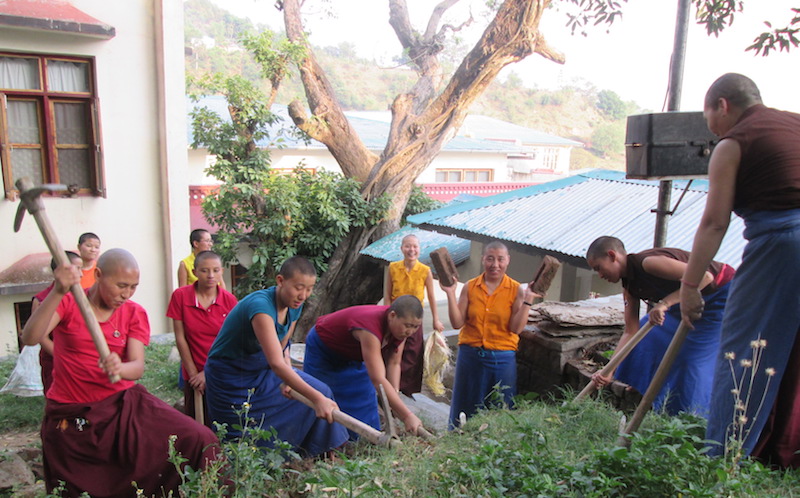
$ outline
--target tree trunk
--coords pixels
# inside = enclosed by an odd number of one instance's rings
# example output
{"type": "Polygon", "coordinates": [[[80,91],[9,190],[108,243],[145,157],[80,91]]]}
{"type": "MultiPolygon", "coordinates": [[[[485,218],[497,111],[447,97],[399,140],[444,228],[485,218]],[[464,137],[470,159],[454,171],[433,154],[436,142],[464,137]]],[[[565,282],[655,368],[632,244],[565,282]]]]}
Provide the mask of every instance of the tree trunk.
{"type": "Polygon", "coordinates": [[[485,90],[503,68],[534,53],[563,64],[563,56],[550,48],[538,30],[540,19],[550,0],[506,0],[482,36],[438,96],[433,87],[442,79],[437,57],[441,49],[442,30],[437,34],[435,27],[444,11],[456,2],[452,0],[442,1],[435,10],[424,34],[413,33],[404,0],[390,0],[391,24],[405,49],[414,55],[414,67],[421,79],[409,92],[397,96],[391,106],[392,120],[388,142],[380,157],[369,151],[349,124],[322,69],[318,64],[304,35],[298,0],[284,0],[279,4],[283,9],[287,36],[292,42],[305,45],[306,55],[298,66],[313,120],[306,116],[305,107],[298,102],[290,104],[290,116],[298,127],[327,146],[345,175],[363,182],[362,192],[369,200],[384,194],[392,196],[393,204],[386,220],[376,227],[355,228],[337,248],[329,263],[329,269],[318,282],[314,300],[308,303],[298,328],[298,334],[303,337],[318,316],[352,305],[374,303],[380,299],[383,272],[379,265],[359,256],[359,252],[372,242],[396,230],[414,182],[461,126],[471,105],[485,90]]]}

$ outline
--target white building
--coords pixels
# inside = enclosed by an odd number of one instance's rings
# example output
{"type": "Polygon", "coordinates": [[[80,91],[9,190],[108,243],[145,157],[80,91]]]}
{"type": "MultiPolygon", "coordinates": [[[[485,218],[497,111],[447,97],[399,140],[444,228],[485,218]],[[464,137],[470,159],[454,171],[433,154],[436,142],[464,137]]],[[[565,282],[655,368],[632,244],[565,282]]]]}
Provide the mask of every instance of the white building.
{"type": "Polygon", "coordinates": [[[11,229],[19,203],[14,183],[20,176],[30,176],[35,183],[63,183],[71,186],[69,195],[46,196],[43,203],[63,247],[75,250],[79,234],[89,231],[99,234],[103,249],[122,247],[133,252],[141,268],[141,282],[134,298],[148,310],[153,334],[170,331],[164,311],[176,282],[176,263],[189,252],[188,176],[185,129],[183,3],[160,0],[72,0],[4,0],[0,5],[0,93],[3,101],[0,124],[2,175],[5,197],[0,203],[0,240],[4,281],[0,283],[0,356],[17,351],[17,336],[33,295],[48,284],[47,256],[32,258],[27,256],[48,251],[32,217],[27,215],[18,234],[11,229]]]}
{"type": "MultiPolygon", "coordinates": [[[[481,196],[490,195],[529,185],[560,178],[568,174],[571,148],[582,146],[580,142],[549,135],[527,128],[484,116],[468,116],[458,134],[446,144],[428,168],[416,180],[429,195],[440,200],[448,201],[462,192],[481,196]]],[[[301,164],[311,170],[342,171],[325,146],[313,139],[308,143],[284,136],[284,149],[271,148],[272,165],[274,169],[289,171],[301,164]]],[[[388,138],[390,117],[388,112],[353,111],[345,113],[367,148],[378,154],[382,152],[388,138]]],[[[190,183],[196,191],[193,209],[193,222],[199,222],[199,199],[213,189],[208,188],[216,183],[214,179],[206,177],[204,170],[212,159],[205,149],[191,149],[189,153],[190,183]]],[[[189,103],[189,110],[195,106],[207,107],[225,119],[229,119],[224,97],[206,97],[198,103],[189,103]]],[[[284,116],[284,125],[291,125],[284,106],[275,105],[272,111],[284,116]]],[[[265,142],[258,145],[269,147],[269,143],[265,142]]]]}

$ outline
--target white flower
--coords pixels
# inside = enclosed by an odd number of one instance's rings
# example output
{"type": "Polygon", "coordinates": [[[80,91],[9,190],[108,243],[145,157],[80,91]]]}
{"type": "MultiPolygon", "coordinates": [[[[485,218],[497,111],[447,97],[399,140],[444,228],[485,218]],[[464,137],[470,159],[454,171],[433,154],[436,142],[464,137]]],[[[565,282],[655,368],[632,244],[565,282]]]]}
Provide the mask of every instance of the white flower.
{"type": "Polygon", "coordinates": [[[735,396],[737,396],[741,393],[740,392],[739,390],[734,388],[735,389],[731,389],[731,393],[735,396]]]}
{"type": "Polygon", "coordinates": [[[771,377],[775,375],[776,373],[775,369],[771,367],[769,367],[765,369],[766,376],[767,375],[771,377]]]}
{"type": "Polygon", "coordinates": [[[738,422],[742,425],[746,424],[748,421],[748,420],[747,416],[743,415],[740,415],[738,418],[738,422]]]}
{"type": "Polygon", "coordinates": [[[744,359],[740,360],[740,365],[745,368],[753,367],[752,366],[752,361],[748,359],[744,359]]]}
{"type": "Polygon", "coordinates": [[[763,348],[765,348],[767,345],[767,341],[764,339],[760,339],[759,342],[759,346],[763,348]]]}
{"type": "Polygon", "coordinates": [[[735,358],[735,353],[733,352],[727,352],[724,354],[724,358],[727,360],[734,360],[735,358]]]}

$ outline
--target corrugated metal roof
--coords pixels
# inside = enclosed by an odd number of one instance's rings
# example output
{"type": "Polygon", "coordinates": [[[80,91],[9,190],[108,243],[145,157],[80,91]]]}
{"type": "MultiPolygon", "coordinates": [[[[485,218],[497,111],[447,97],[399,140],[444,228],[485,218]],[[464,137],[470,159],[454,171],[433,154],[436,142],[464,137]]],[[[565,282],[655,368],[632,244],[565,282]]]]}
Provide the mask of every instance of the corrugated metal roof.
{"type": "Polygon", "coordinates": [[[400,249],[402,240],[406,235],[413,234],[418,237],[420,244],[420,254],[419,259],[423,264],[431,265],[429,253],[441,247],[446,247],[456,265],[468,260],[470,253],[470,241],[454,236],[420,229],[411,226],[407,226],[371,244],[359,253],[388,263],[404,259],[400,249]]]}
{"type": "MultiPolygon", "coordinates": [[[[571,256],[578,263],[582,263],[589,244],[596,238],[603,235],[616,236],[623,241],[630,253],[652,248],[656,214],[650,211],[656,208],[658,197],[658,181],[626,180],[624,172],[593,170],[575,176],[443,208],[409,217],[408,221],[423,228],[456,234],[466,238],[497,239],[529,247],[535,250],[571,256]]],[[[667,246],[691,250],[695,231],[705,206],[708,182],[695,180],[670,220],[667,232],[667,246]]],[[[729,228],[715,259],[736,266],[740,263],[745,241],[741,236],[744,226],[742,220],[734,215],[729,228]]],[[[676,203],[686,182],[674,182],[672,206],[676,203]]]]}
{"type": "MultiPolygon", "coordinates": [[[[465,137],[476,138],[484,140],[505,141],[512,140],[526,146],[541,146],[550,145],[583,147],[584,143],[545,133],[519,125],[483,115],[469,114],[456,134],[465,137]]],[[[390,123],[392,116],[390,111],[349,111],[346,115],[360,117],[390,123]]]]}
{"type": "MultiPolygon", "coordinates": [[[[282,121],[271,127],[269,133],[270,138],[258,142],[259,147],[274,147],[274,143],[279,137],[282,141],[281,148],[300,149],[326,149],[323,144],[313,139],[307,142],[291,134],[285,132],[282,128],[293,127],[292,122],[288,115],[286,106],[273,105],[272,112],[282,117],[282,121]]],[[[350,123],[366,147],[371,150],[380,152],[385,148],[390,129],[389,123],[346,113],[350,123]]],[[[455,136],[444,145],[443,150],[454,152],[478,152],[503,154],[524,152],[526,149],[514,143],[500,142],[460,136],[455,136]]],[[[195,102],[187,96],[187,114],[195,108],[205,107],[214,112],[227,122],[231,121],[225,97],[219,96],[206,96],[195,102]]],[[[187,121],[188,142],[191,144],[193,140],[193,131],[190,117],[187,121]]]]}

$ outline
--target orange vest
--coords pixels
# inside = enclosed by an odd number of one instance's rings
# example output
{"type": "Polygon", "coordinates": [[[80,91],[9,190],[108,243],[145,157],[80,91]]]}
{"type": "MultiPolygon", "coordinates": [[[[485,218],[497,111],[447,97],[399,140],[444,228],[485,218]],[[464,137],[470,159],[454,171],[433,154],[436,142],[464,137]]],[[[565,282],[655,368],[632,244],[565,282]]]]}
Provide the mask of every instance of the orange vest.
{"type": "Polygon", "coordinates": [[[459,334],[459,345],[463,344],[474,347],[483,347],[490,350],[517,350],[519,336],[511,331],[509,326],[513,305],[517,297],[520,284],[506,275],[491,295],[489,294],[484,279],[484,274],[481,275],[467,282],[468,307],[465,322],[459,334]]]}
{"type": "Polygon", "coordinates": [[[391,301],[402,295],[412,295],[418,298],[424,304],[424,298],[425,282],[430,271],[430,267],[417,261],[411,271],[407,271],[403,260],[389,263],[389,273],[392,283],[391,301]]]}

